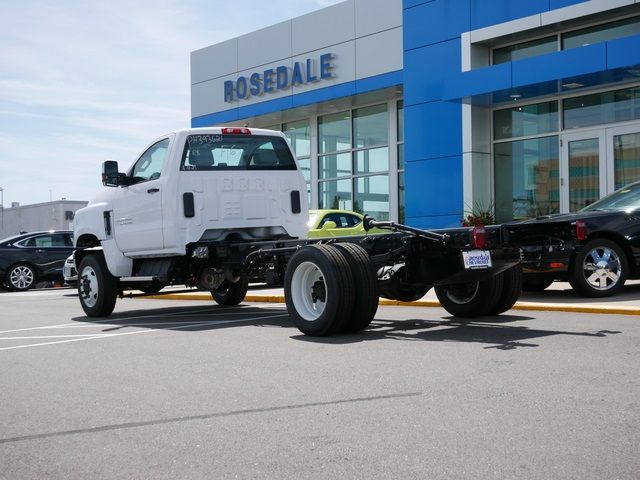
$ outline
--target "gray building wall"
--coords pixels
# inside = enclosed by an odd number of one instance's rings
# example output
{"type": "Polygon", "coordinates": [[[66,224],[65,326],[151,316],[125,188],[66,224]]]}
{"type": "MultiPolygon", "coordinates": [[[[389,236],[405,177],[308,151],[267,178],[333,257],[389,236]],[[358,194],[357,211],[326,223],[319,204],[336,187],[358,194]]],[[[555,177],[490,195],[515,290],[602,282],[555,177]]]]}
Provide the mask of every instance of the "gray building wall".
{"type": "Polygon", "coordinates": [[[83,208],[89,202],[83,201],[58,200],[50,202],[6,208],[0,207],[0,239],[19,234],[21,232],[25,232],[49,230],[73,230],[73,217],[78,209],[83,208]]]}

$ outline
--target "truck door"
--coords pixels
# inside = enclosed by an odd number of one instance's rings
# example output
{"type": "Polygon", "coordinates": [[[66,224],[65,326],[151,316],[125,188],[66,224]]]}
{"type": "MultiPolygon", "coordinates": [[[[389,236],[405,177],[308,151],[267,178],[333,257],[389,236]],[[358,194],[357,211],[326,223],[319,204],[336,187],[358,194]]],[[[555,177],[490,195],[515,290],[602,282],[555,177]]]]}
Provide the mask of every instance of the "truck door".
{"type": "Polygon", "coordinates": [[[162,202],[163,188],[166,183],[162,175],[162,170],[165,165],[169,150],[170,139],[166,138],[155,143],[146,150],[133,166],[129,174],[129,185],[122,188],[118,196],[113,202],[114,236],[119,249],[124,253],[155,250],[164,248],[162,212],[162,202]]]}

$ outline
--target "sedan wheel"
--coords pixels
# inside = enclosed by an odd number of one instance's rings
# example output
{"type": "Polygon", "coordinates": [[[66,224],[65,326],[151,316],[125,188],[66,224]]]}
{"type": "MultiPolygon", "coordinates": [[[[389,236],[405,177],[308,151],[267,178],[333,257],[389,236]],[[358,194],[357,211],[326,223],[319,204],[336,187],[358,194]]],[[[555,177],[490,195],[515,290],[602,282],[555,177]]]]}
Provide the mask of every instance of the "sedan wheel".
{"type": "Polygon", "coordinates": [[[576,257],[572,268],[570,282],[573,288],[584,295],[591,297],[602,297],[612,295],[620,290],[623,286],[627,277],[627,262],[626,257],[619,245],[612,241],[605,239],[594,239],[586,244],[576,257]]]}
{"type": "Polygon", "coordinates": [[[24,291],[34,287],[36,282],[36,274],[32,267],[26,264],[19,264],[12,267],[9,271],[6,278],[6,283],[11,289],[19,291],[24,291]]]}

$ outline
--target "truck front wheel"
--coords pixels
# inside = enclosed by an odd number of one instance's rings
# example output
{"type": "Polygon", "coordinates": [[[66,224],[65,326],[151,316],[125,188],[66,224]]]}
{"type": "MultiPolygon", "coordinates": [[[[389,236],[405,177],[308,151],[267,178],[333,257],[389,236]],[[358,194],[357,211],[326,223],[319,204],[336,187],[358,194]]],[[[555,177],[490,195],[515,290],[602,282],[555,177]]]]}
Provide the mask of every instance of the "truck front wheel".
{"type": "Polygon", "coordinates": [[[501,275],[496,275],[488,279],[482,281],[440,286],[435,286],[435,292],[440,303],[445,310],[456,317],[476,317],[490,314],[497,304],[502,291],[503,279],[501,275]]]}
{"type": "Polygon", "coordinates": [[[248,291],[248,277],[241,277],[238,281],[234,283],[226,280],[215,290],[211,290],[211,294],[213,298],[219,305],[228,306],[233,306],[237,305],[243,301],[248,291]]]}
{"type": "Polygon", "coordinates": [[[343,253],[339,250],[331,246],[315,244],[302,247],[291,258],[286,269],[284,290],[287,309],[296,327],[304,334],[314,336],[323,336],[344,331],[347,326],[353,310],[354,296],[354,281],[352,271],[343,253]]]}
{"type": "Polygon", "coordinates": [[[110,274],[103,256],[95,254],[91,254],[84,257],[80,264],[78,279],[78,292],[81,305],[87,316],[92,317],[105,317],[111,314],[115,306],[118,291],[117,286],[117,280],[110,274]]]}

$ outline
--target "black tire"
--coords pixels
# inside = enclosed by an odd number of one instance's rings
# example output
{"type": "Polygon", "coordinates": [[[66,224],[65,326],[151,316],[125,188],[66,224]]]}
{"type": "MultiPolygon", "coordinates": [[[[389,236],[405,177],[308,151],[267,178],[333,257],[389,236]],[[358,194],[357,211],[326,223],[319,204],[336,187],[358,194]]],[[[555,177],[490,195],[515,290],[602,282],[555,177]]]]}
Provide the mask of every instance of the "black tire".
{"type": "Polygon", "coordinates": [[[498,315],[512,308],[520,296],[522,289],[522,279],[523,277],[521,265],[516,265],[499,274],[502,278],[502,288],[498,299],[494,307],[488,311],[488,315],[498,315]]]}
{"type": "Polygon", "coordinates": [[[535,278],[535,275],[527,275],[523,278],[522,285],[522,290],[529,292],[539,292],[543,291],[547,288],[553,283],[553,279],[535,278]]]}
{"type": "Polygon", "coordinates": [[[500,297],[502,287],[503,279],[501,275],[496,275],[486,280],[461,284],[455,284],[443,286],[436,286],[435,291],[438,299],[443,308],[456,317],[465,317],[469,318],[487,315],[495,308],[500,297]]]}
{"type": "Polygon", "coordinates": [[[211,294],[216,303],[223,306],[234,306],[240,304],[244,299],[248,290],[248,277],[240,277],[238,281],[234,283],[226,280],[215,290],[211,290],[211,294]]]}
{"type": "Polygon", "coordinates": [[[570,267],[569,281],[573,289],[584,296],[597,298],[610,296],[620,291],[623,287],[628,275],[628,260],[622,248],[614,241],[602,238],[596,238],[586,243],[576,255],[570,267]]]}
{"type": "Polygon", "coordinates": [[[354,297],[354,282],[352,272],[347,260],[341,250],[325,245],[314,244],[302,247],[290,259],[285,274],[284,294],[288,311],[296,327],[305,335],[316,336],[324,336],[344,331],[353,311],[354,297]]]}
{"type": "Polygon", "coordinates": [[[354,333],[365,329],[372,321],[377,311],[379,300],[379,289],[376,271],[371,263],[369,255],[361,246],[351,243],[336,243],[331,246],[341,251],[346,258],[351,268],[354,284],[357,285],[354,292],[354,297],[353,312],[351,317],[343,330],[346,333],[354,333]]]}
{"type": "Polygon", "coordinates": [[[25,263],[18,263],[11,266],[7,271],[5,278],[5,284],[10,291],[25,291],[35,287],[38,281],[36,272],[32,265],[25,263]]]}
{"type": "Polygon", "coordinates": [[[110,274],[103,256],[100,254],[91,254],[84,257],[81,262],[78,271],[78,293],[81,305],[87,316],[92,317],[105,317],[110,315],[113,311],[116,301],[118,292],[117,279],[110,274]]]}

